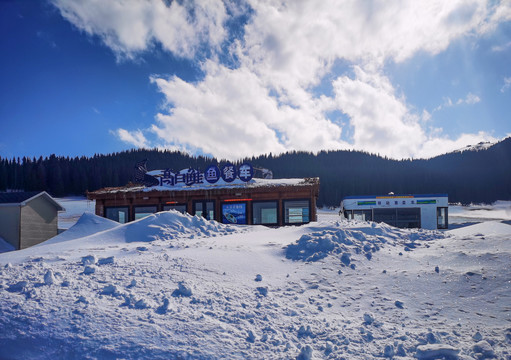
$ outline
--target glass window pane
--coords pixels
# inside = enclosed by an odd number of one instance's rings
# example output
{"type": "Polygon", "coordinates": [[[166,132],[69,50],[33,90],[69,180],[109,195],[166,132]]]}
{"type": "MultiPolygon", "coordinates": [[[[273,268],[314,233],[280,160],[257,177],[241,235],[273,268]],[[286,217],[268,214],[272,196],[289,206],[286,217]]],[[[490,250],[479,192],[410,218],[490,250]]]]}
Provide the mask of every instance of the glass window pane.
{"type": "Polygon", "coordinates": [[[309,200],[300,200],[302,201],[294,200],[284,201],[284,222],[290,224],[306,223],[309,222],[309,200]]]}
{"type": "Polygon", "coordinates": [[[149,215],[157,212],[157,206],[135,206],[134,209],[135,220],[145,217],[149,215]]]}
{"type": "Polygon", "coordinates": [[[120,223],[126,223],[128,220],[128,207],[110,207],[106,208],[106,218],[116,221],[120,223]]]}
{"type": "Polygon", "coordinates": [[[370,210],[353,210],[353,219],[357,220],[366,221],[372,221],[372,211],[370,210]]]}
{"type": "Polygon", "coordinates": [[[421,224],[420,220],[421,214],[421,208],[406,208],[402,209],[397,209],[397,213],[396,226],[402,228],[420,228],[421,224]]]}
{"type": "Polygon", "coordinates": [[[198,202],[194,203],[194,215],[202,216],[203,209],[202,202],[198,202]]]}
{"type": "Polygon", "coordinates": [[[267,202],[256,202],[252,204],[253,220],[253,224],[272,225],[277,225],[278,221],[277,217],[278,205],[276,201],[269,201],[267,202]]]}
{"type": "Polygon", "coordinates": [[[194,215],[203,216],[207,219],[210,220],[214,220],[215,218],[215,205],[214,201],[199,201],[194,203],[194,215]]]}
{"type": "Polygon", "coordinates": [[[206,211],[207,211],[206,215],[206,219],[210,220],[214,220],[215,216],[214,215],[214,203],[213,201],[210,201],[206,202],[206,211]]]}
{"type": "Polygon", "coordinates": [[[163,209],[165,210],[163,211],[175,210],[184,214],[185,213],[187,212],[187,209],[185,204],[173,204],[171,205],[164,205],[163,209]]]}
{"type": "Polygon", "coordinates": [[[448,227],[448,209],[445,207],[441,207],[437,208],[437,228],[440,229],[447,229],[448,227]]]}
{"type": "Polygon", "coordinates": [[[396,226],[396,209],[373,209],[374,213],[374,216],[373,221],[378,222],[383,222],[393,226],[396,226]]]}

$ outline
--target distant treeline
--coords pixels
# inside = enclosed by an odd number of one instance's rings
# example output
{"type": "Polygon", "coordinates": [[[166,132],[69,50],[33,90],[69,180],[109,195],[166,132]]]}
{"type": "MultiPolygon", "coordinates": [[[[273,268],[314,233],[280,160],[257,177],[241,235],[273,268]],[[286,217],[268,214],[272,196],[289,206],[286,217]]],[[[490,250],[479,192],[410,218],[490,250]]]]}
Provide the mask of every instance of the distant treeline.
{"type": "MultiPolygon", "coordinates": [[[[291,152],[277,156],[266,155],[245,159],[255,167],[271,169],[275,178],[308,177],[319,177],[321,185],[318,206],[338,206],[343,197],[351,195],[375,195],[393,192],[397,194],[448,193],[450,202],[472,203],[490,203],[496,200],[511,200],[511,137],[485,150],[450,153],[425,160],[394,160],[358,151],[323,151],[317,154],[302,152],[291,152]]],[[[122,186],[133,180],[133,171],[136,163],[147,158],[148,170],[171,168],[177,170],[192,167],[203,170],[210,164],[219,161],[205,157],[193,157],[176,151],[146,150],[131,150],[113,154],[71,158],[52,155],[46,158],[21,158],[5,159],[0,157],[0,192],[7,189],[34,190],[45,190],[54,196],[82,195],[87,191],[93,191],[103,187],[122,186]]]]}

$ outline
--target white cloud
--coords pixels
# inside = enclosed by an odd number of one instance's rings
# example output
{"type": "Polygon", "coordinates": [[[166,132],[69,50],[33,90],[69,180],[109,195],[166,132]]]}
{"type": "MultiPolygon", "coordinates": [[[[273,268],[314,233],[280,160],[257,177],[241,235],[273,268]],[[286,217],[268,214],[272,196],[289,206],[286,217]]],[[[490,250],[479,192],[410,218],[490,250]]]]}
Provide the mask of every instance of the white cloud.
{"type": "Polygon", "coordinates": [[[135,1],[125,0],[51,0],[60,10],[62,16],[79,28],[90,35],[96,35],[120,57],[132,58],[138,53],[146,50],[152,46],[153,42],[159,42],[163,48],[181,57],[193,58],[200,46],[205,44],[215,49],[219,48],[225,37],[225,30],[223,24],[227,16],[222,0],[192,1],[181,2],[172,1],[168,7],[164,1],[158,0],[135,1]]]}
{"type": "Polygon", "coordinates": [[[492,51],[497,52],[501,52],[506,51],[511,48],[511,41],[509,42],[506,43],[506,44],[495,46],[492,47],[492,51]]]}
{"type": "Polygon", "coordinates": [[[115,135],[121,140],[136,147],[145,148],[149,148],[150,146],[142,131],[138,129],[134,131],[130,131],[120,128],[113,132],[114,136],[115,135]]]}
{"type": "Polygon", "coordinates": [[[157,78],[153,79],[169,103],[168,114],[158,114],[157,124],[153,126],[153,131],[170,145],[182,144],[186,147],[197,147],[208,153],[224,158],[237,158],[270,152],[280,153],[288,149],[319,150],[326,148],[339,148],[341,131],[340,127],[323,118],[322,110],[325,105],[319,100],[315,101],[311,99],[299,107],[292,107],[286,104],[281,104],[275,99],[257,76],[245,68],[231,69],[209,62],[204,65],[207,75],[204,80],[196,84],[190,84],[176,77],[168,79],[157,78]]]}
{"type": "Polygon", "coordinates": [[[242,53],[246,56],[242,59],[255,72],[276,87],[288,87],[305,86],[317,83],[336,59],[343,59],[356,63],[373,63],[381,66],[386,60],[401,62],[420,52],[436,54],[446,49],[453,40],[468,33],[476,31],[487,15],[486,3],[479,1],[466,0],[450,1],[370,1],[366,2],[353,0],[341,1],[336,0],[312,1],[263,1],[253,0],[251,3],[255,10],[253,20],[247,25],[244,46],[242,53]]]}
{"type": "Polygon", "coordinates": [[[461,149],[469,145],[474,145],[483,142],[496,142],[500,140],[485,132],[481,131],[476,134],[468,134],[462,133],[455,139],[451,139],[445,136],[438,134],[427,139],[421,146],[420,150],[418,152],[416,157],[421,158],[429,158],[441,154],[450,152],[461,149]]]}
{"type": "Polygon", "coordinates": [[[504,84],[500,90],[503,93],[508,90],[511,86],[511,77],[508,77],[504,78],[504,84]]]}
{"type": "Polygon", "coordinates": [[[481,101],[480,97],[474,94],[469,92],[465,97],[466,98],[460,98],[455,102],[454,103],[450,97],[448,97],[444,98],[444,102],[443,104],[438,106],[433,110],[434,112],[439,111],[445,108],[448,108],[456,106],[465,105],[473,105],[480,102],[481,101]]]}
{"type": "Polygon", "coordinates": [[[397,96],[388,78],[379,74],[369,73],[359,67],[355,67],[356,79],[351,79],[346,76],[341,77],[334,81],[335,100],[341,110],[350,117],[350,124],[354,128],[353,145],[356,149],[364,150],[374,153],[378,153],[398,158],[414,156],[420,148],[421,143],[425,140],[425,135],[419,123],[420,118],[412,114],[408,109],[404,99],[397,96]]]}
{"type": "Polygon", "coordinates": [[[482,100],[477,95],[470,93],[468,93],[466,97],[463,99],[460,98],[456,103],[458,105],[465,104],[472,105],[480,102],[482,100]]]}
{"type": "MultiPolygon", "coordinates": [[[[200,59],[205,78],[192,82],[186,82],[177,77],[152,76],[152,80],[166,97],[167,105],[156,118],[151,130],[158,137],[159,145],[189,151],[199,151],[219,157],[234,158],[270,152],[277,153],[288,150],[311,150],[353,148],[395,157],[411,157],[424,156],[450,149],[465,141],[483,141],[489,137],[487,133],[463,134],[454,140],[442,135],[442,129],[427,129],[427,124],[434,116],[426,110],[416,110],[394,86],[384,70],[387,62],[402,62],[420,53],[435,55],[445,50],[454,40],[464,36],[478,37],[494,30],[499,22],[511,20],[511,7],[507,1],[462,0],[396,1],[325,0],[321,1],[246,0],[252,10],[248,22],[239,36],[230,43],[228,55],[236,60],[237,67],[229,68],[220,63],[217,55],[228,37],[228,13],[238,16],[244,5],[216,0],[165,3],[159,0],[136,2],[125,0],[108,1],[92,0],[52,0],[65,18],[87,33],[97,35],[120,56],[131,57],[150,48],[157,42],[166,50],[178,56],[193,59],[203,45],[212,49],[212,56],[200,59]],[[333,65],[339,60],[349,64],[354,73],[348,75],[331,73],[333,65]],[[346,125],[328,117],[335,110],[349,116],[350,138],[346,138],[346,125]],[[326,79],[332,79],[333,94],[319,94],[313,89],[326,79]]],[[[131,132],[119,128],[117,135],[129,143],[147,146],[148,142],[140,130],[131,132]]],[[[456,101],[446,98],[445,103],[431,112],[462,104],[471,105],[481,101],[480,96],[470,93],[456,101]]]]}

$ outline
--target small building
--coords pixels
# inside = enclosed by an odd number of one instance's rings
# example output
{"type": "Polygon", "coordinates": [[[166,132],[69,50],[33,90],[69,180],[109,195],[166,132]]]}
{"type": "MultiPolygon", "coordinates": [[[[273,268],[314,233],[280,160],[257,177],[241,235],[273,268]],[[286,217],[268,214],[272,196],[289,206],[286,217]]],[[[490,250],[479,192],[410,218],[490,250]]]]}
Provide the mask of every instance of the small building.
{"type": "Polygon", "coordinates": [[[123,223],[135,220],[160,211],[175,210],[201,216],[209,220],[215,220],[222,223],[276,226],[302,224],[317,220],[316,203],[319,191],[319,178],[289,179],[265,179],[253,178],[253,169],[249,164],[243,164],[238,167],[228,163],[220,169],[214,164],[202,172],[195,169],[184,169],[178,172],[168,170],[157,170],[143,173],[141,177],[146,184],[135,184],[113,188],[104,188],[87,194],[88,198],[96,201],[96,214],[123,223]]]}
{"type": "Polygon", "coordinates": [[[344,198],[341,204],[341,208],[346,218],[369,221],[383,222],[396,227],[405,228],[448,229],[448,194],[400,195],[391,195],[382,196],[349,196],[344,198]]]}
{"type": "Polygon", "coordinates": [[[66,210],[47,193],[43,192],[20,192],[0,193],[0,237],[13,246],[17,250],[27,248],[47,240],[57,235],[58,231],[58,212],[66,210]]]}

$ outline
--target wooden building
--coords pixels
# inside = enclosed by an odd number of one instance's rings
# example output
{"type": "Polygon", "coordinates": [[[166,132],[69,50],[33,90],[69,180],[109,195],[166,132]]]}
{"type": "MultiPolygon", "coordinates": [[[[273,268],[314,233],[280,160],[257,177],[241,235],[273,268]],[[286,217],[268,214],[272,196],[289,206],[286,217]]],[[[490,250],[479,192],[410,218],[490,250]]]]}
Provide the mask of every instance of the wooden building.
{"type": "Polygon", "coordinates": [[[117,188],[104,188],[87,194],[88,198],[96,201],[96,214],[122,223],[135,220],[160,211],[175,210],[205,217],[207,219],[225,223],[246,224],[257,224],[271,226],[302,224],[317,220],[316,203],[319,191],[319,178],[291,179],[257,179],[250,176],[250,180],[242,181],[238,180],[227,182],[221,180],[210,183],[202,181],[208,173],[201,173],[198,182],[192,182],[188,185],[177,186],[175,179],[179,179],[180,174],[189,173],[193,170],[183,170],[179,173],[163,176],[163,171],[153,171],[148,174],[160,174],[159,183],[153,186],[134,185],[117,188]],[[169,183],[168,178],[172,178],[172,185],[164,186],[169,183]]]}
{"type": "Polygon", "coordinates": [[[22,249],[38,244],[51,238],[57,235],[58,231],[58,212],[66,210],[46,192],[13,192],[9,193],[0,193],[0,236],[17,250],[22,249]]]}

